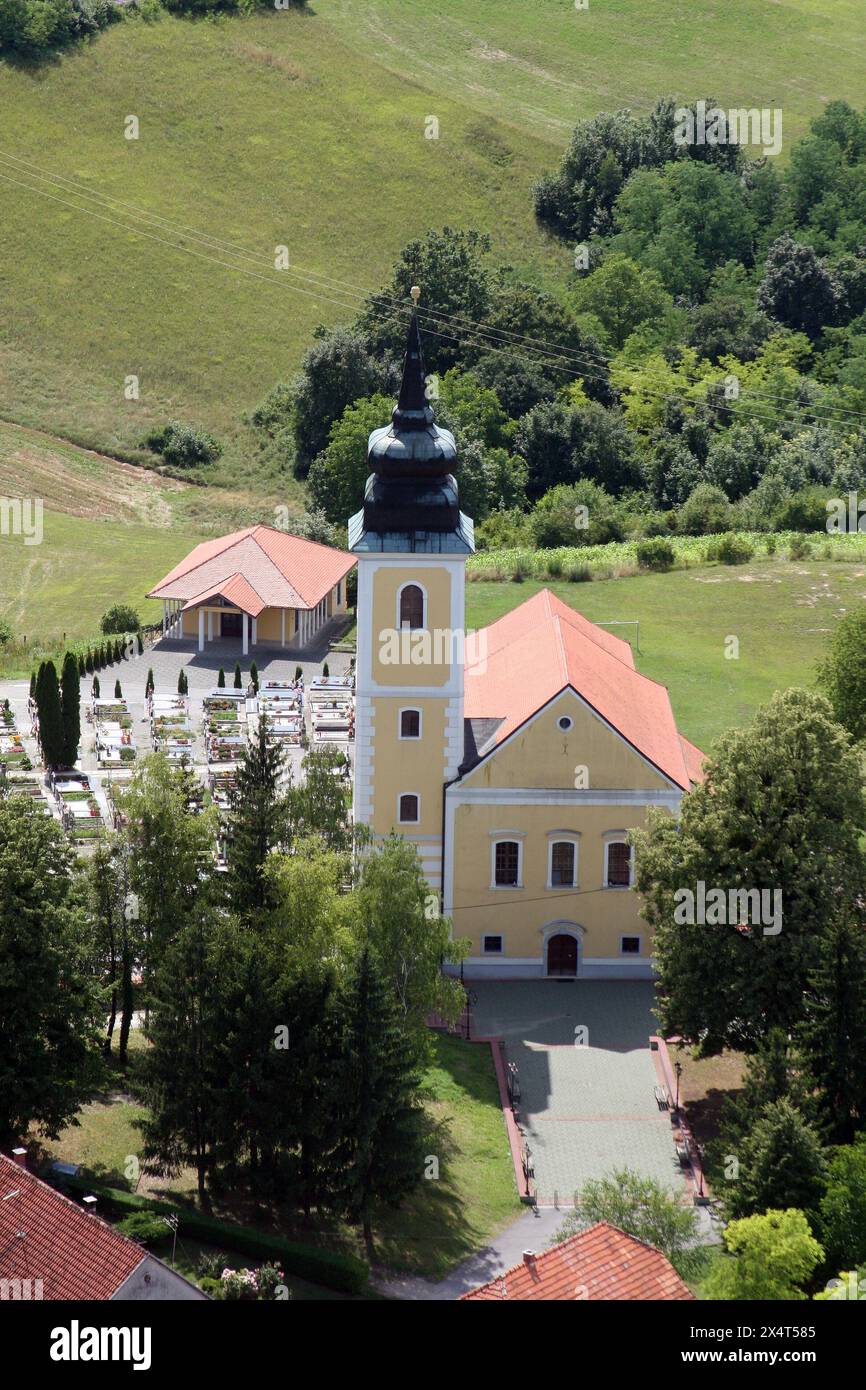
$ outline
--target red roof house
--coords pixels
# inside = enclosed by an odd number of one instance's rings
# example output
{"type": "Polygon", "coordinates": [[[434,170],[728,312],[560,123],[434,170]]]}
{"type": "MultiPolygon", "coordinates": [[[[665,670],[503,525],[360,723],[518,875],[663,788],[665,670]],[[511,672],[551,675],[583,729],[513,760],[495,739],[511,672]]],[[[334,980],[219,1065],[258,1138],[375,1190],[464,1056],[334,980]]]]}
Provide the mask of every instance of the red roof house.
{"type": "Polygon", "coordinates": [[[346,612],[346,576],[356,563],[352,554],[261,524],[198,545],[146,595],[163,601],[165,634],[183,638],[198,636],[199,650],[203,650],[206,641],[240,637],[244,654],[250,642],[302,646],[331,618],[346,612]]]}
{"type": "Polygon", "coordinates": [[[605,1222],[600,1222],[542,1253],[526,1252],[521,1262],[488,1283],[463,1295],[461,1300],[510,1301],[690,1301],[694,1296],[666,1258],[659,1250],[605,1222]]]}
{"type": "Polygon", "coordinates": [[[0,1154],[0,1298],[18,1300],[182,1300],[207,1299],[207,1295],[141,1246],[126,1237],[96,1215],[91,1214],[28,1171],[21,1152],[15,1160],[0,1154]]]}

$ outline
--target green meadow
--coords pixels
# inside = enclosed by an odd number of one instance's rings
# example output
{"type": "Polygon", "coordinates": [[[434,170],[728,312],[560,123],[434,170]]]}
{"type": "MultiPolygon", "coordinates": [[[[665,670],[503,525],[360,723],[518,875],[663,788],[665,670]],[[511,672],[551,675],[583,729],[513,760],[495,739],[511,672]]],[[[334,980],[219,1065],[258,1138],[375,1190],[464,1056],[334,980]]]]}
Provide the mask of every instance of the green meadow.
{"type": "Polygon", "coordinates": [[[36,69],[0,64],[0,207],[5,240],[0,273],[0,415],[132,458],[146,428],[173,415],[205,426],[228,440],[218,478],[235,483],[256,476],[252,442],[240,416],[296,368],[317,324],[352,320],[362,295],[381,286],[402,244],[432,225],[478,226],[494,235],[495,255],[543,285],[563,286],[571,273],[570,253],[536,227],[529,194],[534,178],[557,164],[576,118],[625,105],[644,111],[659,94],[714,95],[725,105],[780,106],[786,150],[830,97],[861,101],[866,35],[860,0],[665,0],[592,0],[583,12],[570,0],[438,0],[434,17],[426,0],[318,0],[307,12],[278,11],[208,20],[127,21],[36,69]],[[290,272],[274,270],[275,247],[289,247],[290,272]],[[123,137],[129,115],[139,119],[138,140],[123,137]],[[124,396],[130,375],[139,380],[139,399],[124,396]],[[204,248],[179,227],[216,239],[204,248]],[[438,139],[424,138],[430,116],[438,121],[438,139]],[[88,194],[117,200],[108,211],[88,194]],[[139,210],[166,223],[141,223],[139,210]]]}

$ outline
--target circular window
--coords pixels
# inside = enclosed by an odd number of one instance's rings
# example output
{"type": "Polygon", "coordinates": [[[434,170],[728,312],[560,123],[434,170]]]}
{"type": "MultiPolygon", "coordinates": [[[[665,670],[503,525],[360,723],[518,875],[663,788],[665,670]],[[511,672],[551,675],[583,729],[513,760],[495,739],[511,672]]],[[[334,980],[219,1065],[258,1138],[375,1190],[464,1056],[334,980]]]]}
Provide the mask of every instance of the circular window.
{"type": "Polygon", "coordinates": [[[567,716],[561,716],[558,721],[558,726],[561,731],[566,732],[572,728],[573,724],[573,720],[567,716]]]}

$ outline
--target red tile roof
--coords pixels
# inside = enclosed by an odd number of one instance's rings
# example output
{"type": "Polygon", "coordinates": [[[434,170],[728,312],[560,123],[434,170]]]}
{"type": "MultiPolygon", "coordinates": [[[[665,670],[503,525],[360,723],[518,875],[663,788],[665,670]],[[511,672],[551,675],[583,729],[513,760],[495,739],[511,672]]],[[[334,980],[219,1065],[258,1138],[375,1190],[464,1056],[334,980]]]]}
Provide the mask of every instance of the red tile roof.
{"type": "Polygon", "coordinates": [[[146,1258],[145,1251],[99,1218],[89,1214],[10,1159],[0,1153],[0,1279],[42,1280],[44,1300],[80,1299],[85,1300],[107,1300],[146,1258]]]}
{"type": "Polygon", "coordinates": [[[244,577],[237,573],[225,580],[215,584],[203,592],[187,600],[183,607],[184,612],[197,606],[216,596],[221,596],[231,604],[241,609],[254,618],[267,606],[244,577]]]}
{"type": "Polygon", "coordinates": [[[262,606],[312,608],[356,565],[355,557],[347,552],[288,534],[272,527],[257,525],[199,545],[149,592],[148,597],[188,600],[221,592],[220,584],[239,574],[262,601],[262,606]]]}
{"type": "Polygon", "coordinates": [[[688,791],[693,780],[700,780],[700,751],[679,737],[666,688],[636,671],[630,645],[593,624],[545,589],[476,635],[467,659],[464,687],[464,714],[467,719],[501,719],[492,748],[498,745],[554,697],[569,686],[672,782],[688,791]]]}
{"type": "Polygon", "coordinates": [[[605,1222],[600,1222],[549,1249],[523,1261],[488,1283],[463,1295],[461,1300],[576,1301],[691,1301],[694,1296],[666,1258],[659,1250],[605,1222]]]}

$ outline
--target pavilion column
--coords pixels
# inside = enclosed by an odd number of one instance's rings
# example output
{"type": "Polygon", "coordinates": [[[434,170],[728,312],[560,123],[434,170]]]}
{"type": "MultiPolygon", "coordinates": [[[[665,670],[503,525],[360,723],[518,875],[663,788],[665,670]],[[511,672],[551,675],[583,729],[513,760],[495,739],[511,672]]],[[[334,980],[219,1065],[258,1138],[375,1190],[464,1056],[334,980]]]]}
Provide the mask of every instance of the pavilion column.
{"type": "Polygon", "coordinates": [[[167,616],[167,607],[166,600],[163,599],[162,634],[164,639],[166,634],[167,616]]]}
{"type": "Polygon", "coordinates": [[[205,614],[204,609],[199,609],[198,620],[198,650],[203,652],[205,644],[205,614]]]}
{"type": "Polygon", "coordinates": [[[252,620],[252,642],[254,646],[257,642],[257,619],[255,616],[252,620]]]}
{"type": "Polygon", "coordinates": [[[242,614],[242,655],[247,656],[249,648],[249,617],[244,611],[242,614]]]}
{"type": "Polygon", "coordinates": [[[213,641],[213,619],[214,615],[212,609],[207,609],[207,641],[213,641]]]}
{"type": "Polygon", "coordinates": [[[281,646],[285,647],[286,608],[281,608],[281,646]]]}

